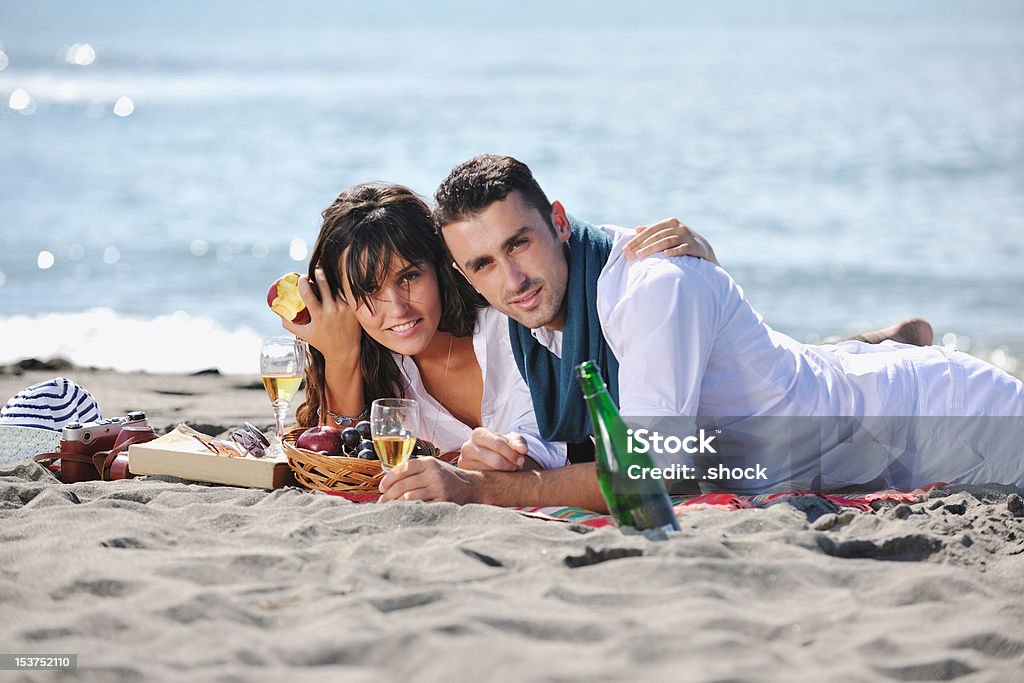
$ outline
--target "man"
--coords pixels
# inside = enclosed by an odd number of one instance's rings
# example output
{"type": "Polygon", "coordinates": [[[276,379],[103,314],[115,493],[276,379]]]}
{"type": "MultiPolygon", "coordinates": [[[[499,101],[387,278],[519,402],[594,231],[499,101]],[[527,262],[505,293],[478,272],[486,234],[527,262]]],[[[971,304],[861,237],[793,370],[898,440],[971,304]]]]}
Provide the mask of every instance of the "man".
{"type": "MultiPolygon", "coordinates": [[[[689,258],[652,258],[629,262],[622,254],[627,232],[572,223],[559,202],[550,203],[526,166],[511,158],[485,155],[458,165],[437,191],[436,220],[456,266],[488,301],[514,321],[509,330],[517,361],[531,389],[542,435],[550,440],[581,441],[587,430],[586,408],[572,378],[572,369],[585,359],[597,360],[624,416],[716,416],[812,418],[818,416],[1024,416],[1024,384],[981,361],[935,347],[915,349],[893,345],[874,347],[857,343],[819,347],[804,346],[766,326],[725,271],[709,263],[689,258]]],[[[791,471],[778,473],[780,482],[812,483],[802,468],[828,451],[838,458],[833,480],[863,483],[877,475],[885,485],[915,485],[943,479],[1024,484],[1022,455],[992,441],[991,429],[978,429],[980,436],[954,454],[934,447],[960,439],[956,434],[901,434],[912,457],[896,464],[886,461],[898,445],[877,439],[852,450],[839,448],[850,433],[824,437],[825,445],[788,464],[791,471]]],[[[578,504],[595,509],[600,498],[591,464],[540,473],[449,473],[423,462],[384,481],[384,499],[410,495],[419,486],[430,490],[423,497],[441,495],[506,505],[578,504]]],[[[482,435],[477,446],[509,459],[500,435],[482,435]]]]}

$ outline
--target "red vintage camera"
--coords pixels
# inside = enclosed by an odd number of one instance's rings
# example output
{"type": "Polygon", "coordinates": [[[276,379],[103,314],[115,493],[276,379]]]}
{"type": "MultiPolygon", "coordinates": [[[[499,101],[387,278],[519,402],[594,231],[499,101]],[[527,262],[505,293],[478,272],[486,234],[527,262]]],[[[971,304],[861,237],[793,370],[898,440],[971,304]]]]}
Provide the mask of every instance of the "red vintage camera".
{"type": "Polygon", "coordinates": [[[64,427],[58,453],[39,454],[35,459],[45,464],[60,460],[60,475],[63,483],[74,483],[82,481],[122,479],[135,476],[128,469],[128,446],[135,443],[144,443],[158,438],[143,411],[135,411],[122,416],[85,424],[70,423],[64,427]]]}

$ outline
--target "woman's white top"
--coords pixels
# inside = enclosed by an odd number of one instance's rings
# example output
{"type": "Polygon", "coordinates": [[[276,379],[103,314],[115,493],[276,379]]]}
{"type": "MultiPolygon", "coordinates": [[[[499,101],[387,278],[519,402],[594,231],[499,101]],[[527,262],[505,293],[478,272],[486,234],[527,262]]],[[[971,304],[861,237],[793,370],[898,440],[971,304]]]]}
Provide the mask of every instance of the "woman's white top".
{"type": "MultiPolygon", "coordinates": [[[[481,425],[500,434],[518,432],[526,439],[529,449],[528,454],[541,468],[550,469],[564,466],[567,460],[565,443],[548,443],[540,438],[529,390],[518,369],[512,353],[508,332],[508,318],[498,310],[488,307],[479,311],[473,335],[473,346],[483,379],[483,391],[481,407],[481,425]]],[[[416,399],[420,408],[419,437],[431,443],[443,452],[459,451],[471,435],[472,429],[453,416],[425,388],[418,368],[411,357],[393,354],[396,363],[408,382],[406,397],[416,399]]],[[[448,385],[446,392],[458,392],[460,387],[448,385]]]]}

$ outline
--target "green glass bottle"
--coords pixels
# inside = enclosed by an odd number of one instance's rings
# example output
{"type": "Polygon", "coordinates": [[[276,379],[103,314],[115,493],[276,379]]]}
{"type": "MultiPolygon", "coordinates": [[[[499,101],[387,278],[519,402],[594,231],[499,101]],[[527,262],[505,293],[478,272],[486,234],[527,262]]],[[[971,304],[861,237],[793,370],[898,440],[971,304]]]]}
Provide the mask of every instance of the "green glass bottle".
{"type": "Polygon", "coordinates": [[[661,480],[644,479],[638,480],[630,478],[626,473],[630,467],[650,468],[655,465],[647,453],[632,453],[628,447],[627,428],[610,396],[596,363],[586,360],[576,368],[576,374],[589,408],[596,442],[596,461],[599,484],[610,511],[619,526],[631,526],[639,529],[660,528],[666,530],[678,530],[679,526],[669,497],[661,480]]]}

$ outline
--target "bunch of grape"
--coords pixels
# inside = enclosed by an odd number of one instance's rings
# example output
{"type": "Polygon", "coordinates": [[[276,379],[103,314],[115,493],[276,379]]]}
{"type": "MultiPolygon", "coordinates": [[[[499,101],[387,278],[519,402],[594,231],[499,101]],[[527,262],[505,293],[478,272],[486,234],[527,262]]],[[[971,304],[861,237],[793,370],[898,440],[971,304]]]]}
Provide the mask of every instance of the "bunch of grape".
{"type": "MultiPolygon", "coordinates": [[[[373,445],[369,421],[361,421],[354,426],[342,430],[342,456],[351,457],[369,460],[379,460],[373,445]]],[[[427,455],[427,448],[418,440],[410,457],[412,459],[427,455]]]]}
{"type": "Polygon", "coordinates": [[[343,455],[349,457],[355,457],[368,460],[378,460],[371,438],[371,430],[369,421],[361,421],[353,427],[348,427],[342,431],[343,455]]]}

